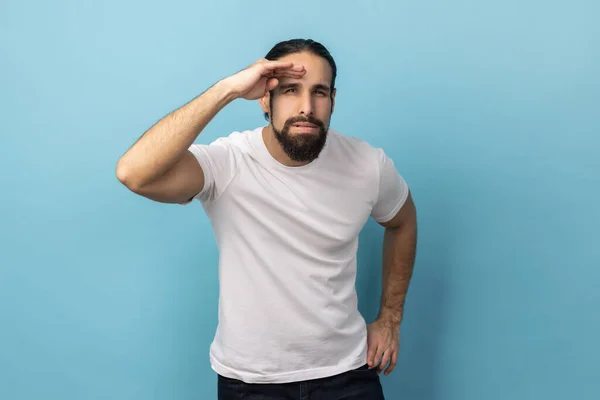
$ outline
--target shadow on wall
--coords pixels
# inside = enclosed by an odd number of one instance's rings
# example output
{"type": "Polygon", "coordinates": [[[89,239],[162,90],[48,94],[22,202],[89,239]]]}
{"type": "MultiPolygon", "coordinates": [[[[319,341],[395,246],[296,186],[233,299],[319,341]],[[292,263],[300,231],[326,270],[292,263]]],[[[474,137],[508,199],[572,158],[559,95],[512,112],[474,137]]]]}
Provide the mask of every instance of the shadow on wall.
{"type": "MultiPolygon", "coordinates": [[[[397,366],[391,375],[385,376],[380,374],[386,398],[392,400],[401,398],[427,400],[443,399],[443,395],[437,393],[438,369],[439,354],[446,321],[449,312],[444,305],[448,297],[449,269],[448,251],[451,239],[449,231],[439,228],[452,226],[449,222],[451,215],[443,201],[443,197],[422,191],[424,202],[419,201],[418,197],[413,193],[418,210],[419,225],[417,254],[414,271],[405,306],[405,315],[401,326],[400,349],[397,366]]],[[[361,233],[358,255],[357,288],[360,311],[368,324],[378,316],[381,294],[381,282],[382,246],[384,229],[371,219],[361,233]]]]}

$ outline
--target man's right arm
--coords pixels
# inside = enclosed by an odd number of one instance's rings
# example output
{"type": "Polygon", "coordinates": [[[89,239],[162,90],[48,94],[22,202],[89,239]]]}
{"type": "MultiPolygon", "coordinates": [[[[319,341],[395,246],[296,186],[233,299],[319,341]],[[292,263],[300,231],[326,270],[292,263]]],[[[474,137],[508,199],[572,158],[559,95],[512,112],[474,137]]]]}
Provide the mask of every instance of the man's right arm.
{"type": "Polygon", "coordinates": [[[145,133],[119,160],[116,173],[119,180],[133,192],[153,200],[166,203],[184,203],[201,191],[204,184],[204,174],[195,156],[188,150],[200,133],[221,109],[234,100],[235,96],[229,86],[221,81],[190,102],[164,117],[145,133]]]}
{"type": "Polygon", "coordinates": [[[269,61],[262,59],[243,70],[219,82],[187,104],[164,117],[147,131],[118,161],[116,171],[119,181],[132,191],[153,200],[166,203],[185,203],[197,195],[203,188],[205,183],[204,174],[199,162],[189,149],[199,134],[220,110],[236,98],[255,100],[263,96],[278,85],[278,78],[284,77],[299,78],[305,73],[304,67],[290,62],[276,61],[269,61]]]}

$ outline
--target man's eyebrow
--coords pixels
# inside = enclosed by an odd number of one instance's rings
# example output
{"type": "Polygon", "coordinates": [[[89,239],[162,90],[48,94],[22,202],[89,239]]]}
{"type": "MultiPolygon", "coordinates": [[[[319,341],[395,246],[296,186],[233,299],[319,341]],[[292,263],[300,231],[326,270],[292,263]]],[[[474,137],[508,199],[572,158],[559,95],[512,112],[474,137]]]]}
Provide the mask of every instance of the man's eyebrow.
{"type": "MultiPolygon", "coordinates": [[[[291,89],[295,88],[296,89],[302,86],[300,83],[292,82],[288,82],[290,83],[283,83],[279,85],[278,89],[281,90],[291,89]]],[[[312,86],[313,91],[314,90],[322,90],[328,92],[331,90],[329,85],[325,84],[316,84],[312,86]]]]}
{"type": "Polygon", "coordinates": [[[323,84],[317,84],[312,87],[315,89],[320,89],[326,91],[330,91],[330,89],[329,85],[323,84]]]}
{"type": "Polygon", "coordinates": [[[283,89],[296,88],[300,86],[298,83],[283,83],[279,85],[279,89],[283,89]]]}

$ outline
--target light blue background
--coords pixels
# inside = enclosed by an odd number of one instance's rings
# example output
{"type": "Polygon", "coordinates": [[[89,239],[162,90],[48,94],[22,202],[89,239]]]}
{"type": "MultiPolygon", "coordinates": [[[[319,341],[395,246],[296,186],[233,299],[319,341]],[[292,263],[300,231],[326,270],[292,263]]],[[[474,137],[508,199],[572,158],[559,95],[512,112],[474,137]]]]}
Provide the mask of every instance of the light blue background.
{"type": "MultiPolygon", "coordinates": [[[[399,364],[393,375],[381,378],[388,398],[429,400],[600,399],[600,293],[599,199],[600,195],[600,7],[598,1],[380,1],[376,2],[176,1],[11,1],[0,4],[0,247],[0,400],[215,399],[216,379],[208,363],[208,348],[216,327],[217,291],[217,251],[208,221],[198,203],[186,207],[157,204],[128,192],[115,178],[116,161],[149,126],[220,79],[261,58],[277,40],[307,36],[325,43],[339,64],[337,109],[332,122],[334,128],[385,148],[411,186],[420,217],[419,251],[402,331],[399,364]]],[[[362,312],[369,321],[376,315],[379,295],[382,229],[371,220],[361,235],[358,286],[362,312]]],[[[220,113],[198,140],[204,144],[233,130],[253,128],[265,123],[257,103],[238,101],[220,113]]]]}

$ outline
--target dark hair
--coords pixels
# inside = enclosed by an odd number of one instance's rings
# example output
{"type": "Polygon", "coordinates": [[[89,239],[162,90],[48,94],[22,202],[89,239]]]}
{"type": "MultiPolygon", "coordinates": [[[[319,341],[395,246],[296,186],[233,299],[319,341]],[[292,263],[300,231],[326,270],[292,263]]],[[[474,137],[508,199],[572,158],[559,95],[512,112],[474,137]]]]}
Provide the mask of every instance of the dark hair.
{"type": "MultiPolygon", "coordinates": [[[[331,67],[332,71],[331,89],[330,94],[332,97],[335,86],[335,82],[337,74],[337,69],[335,61],[329,51],[320,43],[310,39],[290,39],[292,40],[283,41],[278,43],[269,51],[265,57],[266,59],[271,61],[279,59],[290,54],[299,53],[306,51],[323,58],[327,61],[331,67]]],[[[264,113],[265,120],[269,120],[268,113],[264,113]]]]}

